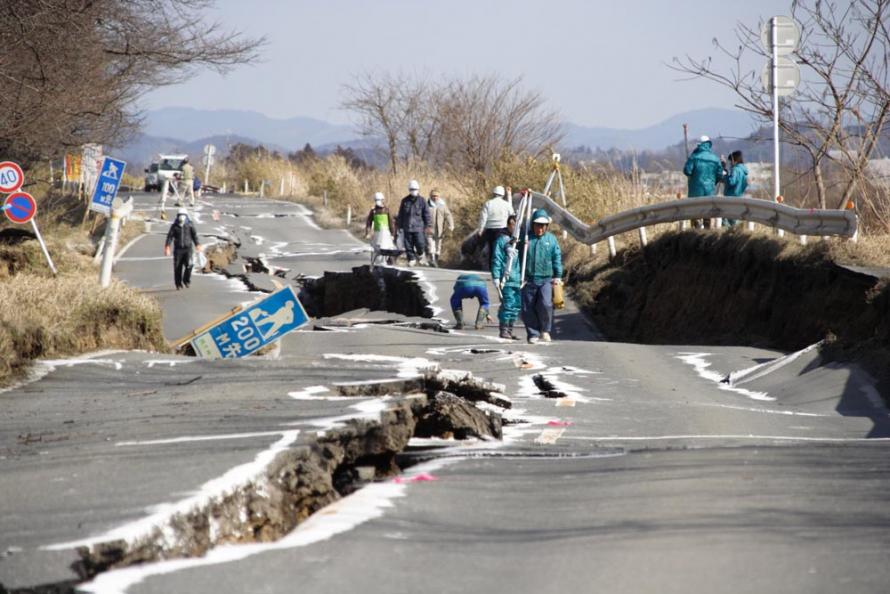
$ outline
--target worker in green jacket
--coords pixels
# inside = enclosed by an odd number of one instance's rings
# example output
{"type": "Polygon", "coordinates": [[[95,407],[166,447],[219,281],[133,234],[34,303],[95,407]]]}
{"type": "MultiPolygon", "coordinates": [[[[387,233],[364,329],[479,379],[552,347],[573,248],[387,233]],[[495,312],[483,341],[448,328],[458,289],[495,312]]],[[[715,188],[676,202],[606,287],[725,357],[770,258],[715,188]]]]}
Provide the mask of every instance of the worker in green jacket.
{"type": "MultiPolygon", "coordinates": [[[[723,179],[723,166],[719,157],[712,150],[712,142],[708,136],[701,136],[699,143],[687,159],[683,171],[688,178],[688,197],[706,197],[715,195],[716,184],[723,179]]],[[[705,219],[703,224],[705,228],[710,228],[710,219],[705,219]]],[[[700,227],[700,222],[695,220],[695,226],[700,227]]]]}
{"type": "Polygon", "coordinates": [[[560,248],[555,236],[547,230],[551,220],[545,209],[537,209],[532,215],[532,231],[525,257],[525,283],[522,289],[522,313],[529,343],[533,344],[541,341],[550,342],[553,317],[553,285],[562,282],[563,269],[560,248]]]}
{"type": "MultiPolygon", "coordinates": [[[[737,150],[730,154],[728,163],[726,165],[726,173],[724,179],[724,196],[731,197],[742,196],[746,191],[748,184],[748,170],[744,163],[742,152],[737,150]]],[[[734,219],[724,218],[722,224],[726,227],[732,227],[738,222],[734,219]]]]}

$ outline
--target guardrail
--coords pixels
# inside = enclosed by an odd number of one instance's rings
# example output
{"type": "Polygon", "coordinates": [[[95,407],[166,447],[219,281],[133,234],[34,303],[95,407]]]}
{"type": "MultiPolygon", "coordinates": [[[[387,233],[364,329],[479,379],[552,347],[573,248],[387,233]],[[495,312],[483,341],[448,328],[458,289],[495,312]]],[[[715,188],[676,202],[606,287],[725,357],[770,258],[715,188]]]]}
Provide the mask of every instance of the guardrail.
{"type": "Polygon", "coordinates": [[[578,241],[590,245],[598,243],[615,235],[652,225],[697,219],[714,218],[726,218],[757,223],[803,236],[829,236],[854,237],[858,226],[858,216],[851,210],[798,209],[781,203],[742,197],[712,197],[688,198],[640,207],[612,215],[592,224],[585,224],[555,201],[538,192],[532,192],[537,207],[544,207],[555,221],[578,241]]]}
{"type": "MultiPolygon", "coordinates": [[[[799,209],[780,203],[744,197],[711,197],[687,198],[644,206],[624,211],[604,218],[592,224],[586,224],[561,205],[542,193],[531,191],[534,199],[533,208],[545,208],[556,223],[579,242],[595,247],[600,242],[608,240],[610,254],[616,254],[613,236],[639,229],[641,242],[646,243],[645,227],[653,225],[688,221],[694,219],[716,219],[725,218],[761,224],[771,228],[796,234],[804,241],[807,236],[835,236],[855,238],[858,226],[858,218],[853,210],[841,210],[799,209]]],[[[467,236],[462,243],[462,252],[471,254],[478,239],[474,232],[467,236]]]]}

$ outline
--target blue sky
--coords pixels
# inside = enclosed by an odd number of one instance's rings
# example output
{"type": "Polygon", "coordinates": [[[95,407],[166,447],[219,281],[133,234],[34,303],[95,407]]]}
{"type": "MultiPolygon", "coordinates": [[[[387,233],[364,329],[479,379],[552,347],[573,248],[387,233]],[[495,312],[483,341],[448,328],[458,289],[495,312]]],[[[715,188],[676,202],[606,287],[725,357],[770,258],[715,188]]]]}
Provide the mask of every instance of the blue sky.
{"type": "Polygon", "coordinates": [[[684,81],[664,64],[685,53],[698,57],[715,55],[712,38],[734,42],[734,27],[739,20],[753,26],[773,14],[789,14],[789,0],[716,1],[688,0],[562,0],[558,2],[518,0],[375,0],[291,0],[219,0],[210,15],[226,26],[269,38],[261,64],[239,68],[225,77],[212,73],[199,73],[186,83],[157,90],[145,97],[142,107],[185,106],[208,109],[248,109],[276,117],[308,116],[341,123],[349,122],[349,115],[338,108],[342,86],[360,72],[390,70],[431,78],[496,73],[508,77],[523,76],[526,87],[540,90],[565,119],[582,125],[636,128],[651,125],[683,111],[707,107],[733,107],[733,95],[706,81],[684,81]]]}

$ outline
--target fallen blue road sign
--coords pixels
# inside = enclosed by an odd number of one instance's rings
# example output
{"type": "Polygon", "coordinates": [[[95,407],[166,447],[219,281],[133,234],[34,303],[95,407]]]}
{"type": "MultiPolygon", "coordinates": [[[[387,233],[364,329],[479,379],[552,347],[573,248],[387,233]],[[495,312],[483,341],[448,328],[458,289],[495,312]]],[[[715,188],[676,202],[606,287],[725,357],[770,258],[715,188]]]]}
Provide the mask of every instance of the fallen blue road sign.
{"type": "Polygon", "coordinates": [[[308,317],[292,287],[287,286],[218,323],[190,341],[197,355],[207,359],[232,358],[240,358],[251,354],[266,345],[279,339],[286,334],[308,323],[308,317]]]}
{"type": "Polygon", "coordinates": [[[112,203],[116,195],[121,182],[126,162],[109,157],[105,157],[103,161],[96,185],[90,205],[90,209],[110,217],[112,203]]]}

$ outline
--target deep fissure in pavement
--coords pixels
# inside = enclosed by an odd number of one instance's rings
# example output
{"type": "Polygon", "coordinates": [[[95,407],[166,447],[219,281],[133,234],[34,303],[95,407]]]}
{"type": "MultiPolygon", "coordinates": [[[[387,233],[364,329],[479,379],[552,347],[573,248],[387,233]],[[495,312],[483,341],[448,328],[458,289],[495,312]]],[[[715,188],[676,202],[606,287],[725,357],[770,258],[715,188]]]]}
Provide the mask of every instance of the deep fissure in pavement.
{"type": "MultiPolygon", "coordinates": [[[[420,460],[401,456],[413,436],[433,436],[460,439],[473,437],[496,440],[502,438],[500,414],[476,407],[474,403],[482,401],[506,408],[511,404],[502,394],[505,387],[473,377],[469,372],[445,371],[433,367],[420,377],[335,387],[340,396],[380,396],[384,394],[400,394],[377,420],[355,419],[342,422],[344,426],[324,431],[278,454],[259,478],[237,487],[225,495],[187,513],[174,515],[163,525],[157,526],[148,534],[131,542],[120,540],[77,549],[81,559],[73,568],[82,578],[81,584],[108,570],[169,559],[202,556],[218,544],[272,542],[284,536],[318,510],[371,482],[390,479],[420,460]]],[[[67,594],[75,591],[76,582],[65,582],[12,590],[8,594],[67,594]]],[[[0,594],[8,593],[0,584],[0,594]]]]}

